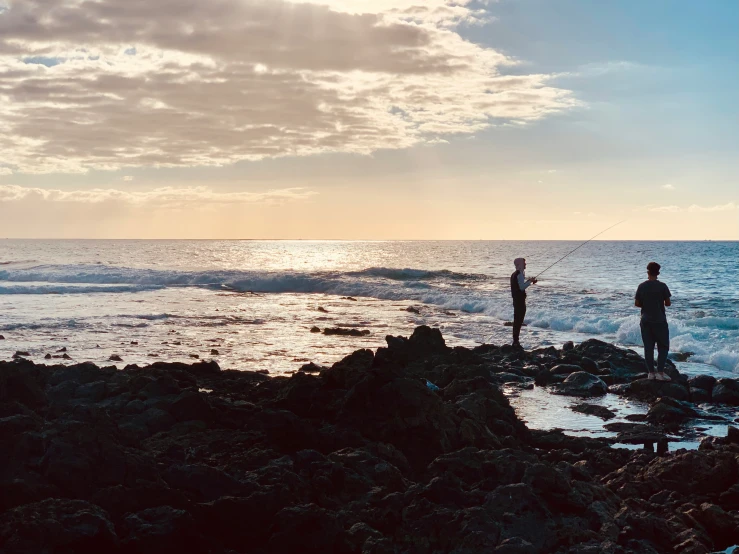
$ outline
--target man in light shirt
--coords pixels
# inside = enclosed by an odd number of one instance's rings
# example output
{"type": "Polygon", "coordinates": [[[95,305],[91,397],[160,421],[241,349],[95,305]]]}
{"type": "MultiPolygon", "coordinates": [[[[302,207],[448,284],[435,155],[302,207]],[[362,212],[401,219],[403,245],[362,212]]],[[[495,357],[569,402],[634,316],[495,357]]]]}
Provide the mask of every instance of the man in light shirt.
{"type": "Polygon", "coordinates": [[[514,307],[513,336],[513,347],[521,347],[519,340],[520,332],[526,312],[526,290],[530,285],[538,283],[535,278],[527,279],[525,277],[526,260],[523,258],[515,258],[514,263],[516,270],[510,277],[511,291],[514,307]]]}

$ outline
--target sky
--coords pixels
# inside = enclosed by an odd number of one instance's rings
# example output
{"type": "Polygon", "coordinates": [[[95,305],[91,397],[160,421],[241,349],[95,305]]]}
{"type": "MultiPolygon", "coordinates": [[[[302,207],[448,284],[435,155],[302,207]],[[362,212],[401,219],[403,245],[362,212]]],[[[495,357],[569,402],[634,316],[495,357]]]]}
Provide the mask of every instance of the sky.
{"type": "Polygon", "coordinates": [[[589,0],[317,0],[310,2],[251,0],[0,0],[0,238],[232,238],[255,239],[586,239],[615,222],[626,220],[601,238],[616,240],[739,240],[739,3],[729,0],[706,2],[671,0],[596,2],[589,0]]]}

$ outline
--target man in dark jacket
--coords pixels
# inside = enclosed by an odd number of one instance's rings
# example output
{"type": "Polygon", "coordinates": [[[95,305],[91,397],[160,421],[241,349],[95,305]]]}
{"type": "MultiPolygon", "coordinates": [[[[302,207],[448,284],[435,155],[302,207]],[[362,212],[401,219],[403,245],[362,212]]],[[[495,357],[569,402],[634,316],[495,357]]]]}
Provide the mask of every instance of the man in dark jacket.
{"type": "Polygon", "coordinates": [[[525,276],[526,260],[523,258],[515,258],[514,263],[516,270],[511,276],[510,282],[514,308],[513,335],[513,347],[521,347],[519,340],[520,332],[524,319],[526,311],[526,288],[532,284],[536,284],[537,280],[534,278],[526,280],[525,276]]]}
{"type": "Polygon", "coordinates": [[[641,320],[640,325],[644,348],[644,355],[648,371],[648,379],[654,379],[662,381],[672,380],[664,373],[664,369],[669,349],[669,330],[666,317],[665,307],[671,305],[671,294],[667,285],[657,279],[662,266],[655,262],[651,262],[647,265],[648,279],[638,286],[635,296],[635,306],[641,308],[641,320]],[[657,370],[655,373],[654,360],[654,352],[655,342],[658,350],[657,370]]]}

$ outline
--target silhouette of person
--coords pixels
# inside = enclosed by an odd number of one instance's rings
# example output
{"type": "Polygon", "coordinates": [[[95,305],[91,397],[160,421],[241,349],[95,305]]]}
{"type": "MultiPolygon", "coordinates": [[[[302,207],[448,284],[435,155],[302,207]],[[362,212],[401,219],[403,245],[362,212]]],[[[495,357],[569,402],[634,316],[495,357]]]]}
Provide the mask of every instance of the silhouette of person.
{"type": "Polygon", "coordinates": [[[526,312],[526,290],[530,285],[538,283],[535,278],[529,279],[525,279],[525,274],[526,262],[525,258],[515,258],[514,265],[516,270],[511,276],[510,280],[514,309],[513,334],[513,347],[521,347],[519,340],[521,330],[526,312]]]}
{"type": "Polygon", "coordinates": [[[657,262],[650,262],[647,266],[648,280],[643,282],[638,286],[635,296],[635,306],[641,308],[641,317],[640,326],[644,349],[644,355],[648,372],[648,379],[654,379],[662,381],[671,381],[670,377],[665,374],[664,370],[669,350],[669,331],[665,307],[671,305],[671,293],[666,284],[658,280],[661,267],[657,262]],[[658,350],[657,368],[655,373],[654,356],[655,342],[658,350]]]}

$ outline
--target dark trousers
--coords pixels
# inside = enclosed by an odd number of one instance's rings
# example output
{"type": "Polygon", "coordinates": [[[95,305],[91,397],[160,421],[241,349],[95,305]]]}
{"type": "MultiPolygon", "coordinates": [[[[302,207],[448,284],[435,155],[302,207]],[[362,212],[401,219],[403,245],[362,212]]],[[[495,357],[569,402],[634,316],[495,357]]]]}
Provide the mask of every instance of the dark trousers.
{"type": "Polygon", "coordinates": [[[658,351],[657,372],[663,372],[669,351],[669,330],[667,322],[655,322],[641,321],[640,325],[644,348],[644,355],[648,371],[652,374],[655,370],[654,363],[654,348],[656,343],[658,351]]]}
{"type": "Polygon", "coordinates": [[[525,300],[514,300],[514,309],[513,332],[513,342],[514,344],[519,342],[520,331],[523,323],[526,312],[526,304],[525,300]]]}

